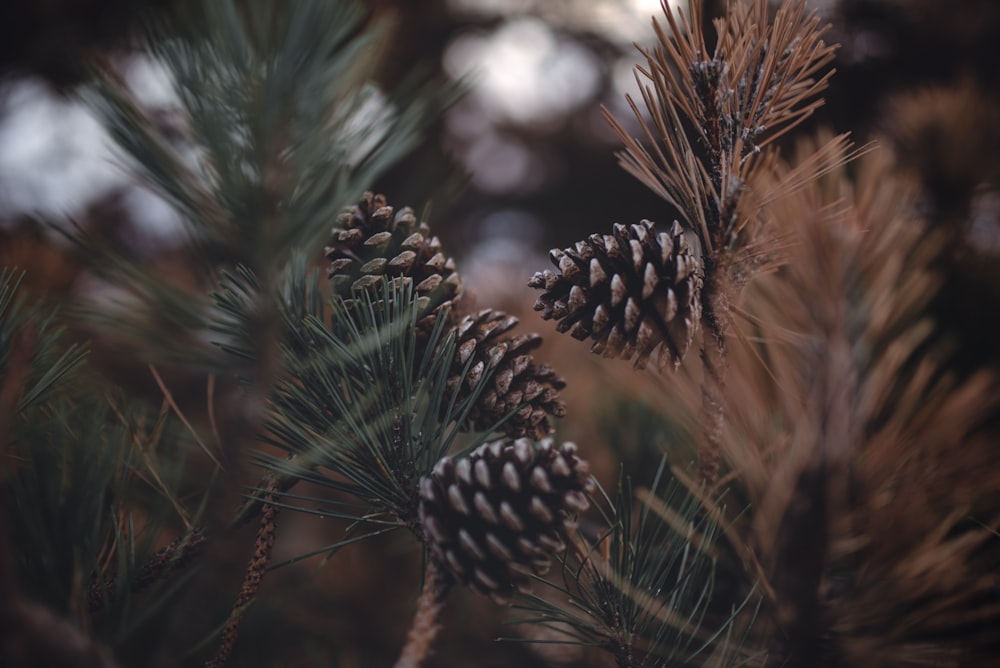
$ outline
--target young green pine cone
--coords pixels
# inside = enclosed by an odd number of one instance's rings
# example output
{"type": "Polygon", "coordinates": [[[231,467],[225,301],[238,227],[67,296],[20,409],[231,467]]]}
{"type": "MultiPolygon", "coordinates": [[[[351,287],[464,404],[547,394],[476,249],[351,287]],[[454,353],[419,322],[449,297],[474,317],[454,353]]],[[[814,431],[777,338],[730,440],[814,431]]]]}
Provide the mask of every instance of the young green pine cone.
{"type": "Polygon", "coordinates": [[[366,192],[358,204],[339,218],[330,244],[324,251],[331,262],[327,271],[336,294],[349,299],[352,291],[377,286],[384,277],[407,277],[414,281],[414,291],[419,299],[427,299],[432,313],[437,313],[438,307],[460,300],[462,293],[462,286],[453,261],[442,253],[439,239],[431,236],[429,228],[425,223],[419,223],[409,206],[395,212],[383,196],[366,192]]]}
{"type": "Polygon", "coordinates": [[[553,249],[549,256],[559,271],[536,272],[528,286],[545,290],[533,306],[544,318],[558,320],[557,329],[581,340],[590,337],[595,341],[591,351],[610,357],[633,359],[637,368],[644,368],[651,353],[658,350],[660,368],[670,363],[679,366],[699,326],[702,271],[699,255],[690,248],[688,238],[675,220],[668,233],[653,234],[654,223],[644,220],[638,225],[614,225],[612,235],[593,234],[589,238],[563,250],[553,249]]]}
{"type": "Polygon", "coordinates": [[[467,456],[457,460],[447,457],[437,462],[431,474],[420,481],[419,515],[431,555],[457,580],[503,604],[507,604],[515,591],[530,591],[531,574],[544,575],[550,567],[552,554],[565,550],[565,532],[575,525],[575,514],[590,507],[586,494],[592,487],[587,464],[576,455],[576,445],[567,442],[556,449],[549,438],[536,444],[527,438],[513,441],[497,441],[481,446],[467,456]]]}
{"type": "Polygon", "coordinates": [[[513,410],[521,407],[500,427],[507,436],[541,438],[552,432],[549,416],[562,417],[565,413],[565,405],[558,398],[558,391],[565,386],[565,381],[548,366],[536,364],[530,352],[541,344],[541,336],[534,333],[511,336],[502,336],[519,323],[518,319],[502,312],[486,309],[464,317],[456,327],[457,350],[448,382],[449,392],[459,392],[461,397],[475,391],[486,370],[496,368],[470,416],[473,428],[481,431],[489,428],[513,410]],[[461,374],[468,364],[469,369],[464,383],[460,383],[461,374]]]}

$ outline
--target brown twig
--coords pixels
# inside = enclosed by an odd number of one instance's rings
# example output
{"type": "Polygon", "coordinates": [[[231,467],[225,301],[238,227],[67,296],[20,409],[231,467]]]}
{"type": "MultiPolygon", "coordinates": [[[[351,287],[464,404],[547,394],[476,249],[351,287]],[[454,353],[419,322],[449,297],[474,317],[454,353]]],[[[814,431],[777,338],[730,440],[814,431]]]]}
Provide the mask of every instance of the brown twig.
{"type": "Polygon", "coordinates": [[[450,588],[451,583],[432,557],[427,563],[423,590],[418,602],[417,611],[405,645],[394,668],[418,668],[423,665],[429,655],[432,645],[440,630],[439,618],[444,606],[444,599],[450,588]]]}
{"type": "Polygon", "coordinates": [[[720,286],[716,267],[706,267],[705,280],[702,296],[703,301],[702,310],[703,345],[701,352],[703,375],[701,390],[702,399],[701,410],[701,419],[703,439],[698,451],[698,464],[701,481],[709,489],[716,484],[719,474],[725,425],[725,382],[728,366],[727,338],[725,324],[729,316],[728,302],[720,286]]]}
{"type": "Polygon", "coordinates": [[[261,508],[260,523],[257,534],[254,553],[248,565],[241,590],[232,608],[229,620],[222,634],[222,639],[214,656],[205,663],[205,668],[220,668],[224,666],[230,655],[236,641],[244,614],[255,598],[265,573],[275,538],[275,518],[279,510],[274,504],[277,488],[277,484],[273,475],[268,474],[264,497],[264,502],[261,508]]]}
{"type": "MultiPolygon", "coordinates": [[[[185,568],[194,563],[202,554],[207,538],[204,530],[198,529],[189,534],[179,537],[170,543],[158,549],[141,567],[129,584],[133,593],[141,592],[157,581],[185,568]]],[[[113,594],[117,585],[112,568],[101,582],[96,582],[91,585],[88,592],[88,608],[91,613],[99,612],[104,608],[107,601],[113,594]]]]}
{"type": "MultiPolygon", "coordinates": [[[[269,470],[260,480],[257,487],[271,489],[275,495],[280,495],[290,491],[301,479],[293,475],[277,473],[269,470]]],[[[236,516],[232,524],[233,528],[240,528],[259,515],[267,502],[264,498],[256,497],[251,497],[244,500],[237,509],[236,516]]],[[[302,457],[292,454],[287,457],[287,462],[293,462],[302,457]]]]}

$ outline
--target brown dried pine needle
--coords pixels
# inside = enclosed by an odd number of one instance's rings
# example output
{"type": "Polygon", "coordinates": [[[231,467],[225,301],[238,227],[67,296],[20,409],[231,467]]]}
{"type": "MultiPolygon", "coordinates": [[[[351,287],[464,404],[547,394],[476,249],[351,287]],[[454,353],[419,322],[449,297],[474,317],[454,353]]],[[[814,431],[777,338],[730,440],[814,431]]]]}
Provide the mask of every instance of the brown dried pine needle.
{"type": "Polygon", "coordinates": [[[754,313],[755,356],[746,351],[733,356],[727,407],[730,430],[723,449],[755,511],[744,527],[746,541],[764,566],[776,629],[760,628],[774,657],[790,665],[974,666],[1000,651],[1000,640],[994,630],[1000,622],[998,508],[1000,481],[994,434],[983,427],[998,408],[998,378],[985,370],[962,381],[941,372],[946,347],[936,341],[926,308],[941,284],[931,264],[943,245],[917,218],[913,188],[894,177],[885,154],[865,160],[854,183],[838,170],[762,207],[761,213],[790,242],[785,265],[771,276],[760,277],[747,290],[745,309],[754,313]]]}
{"type": "Polygon", "coordinates": [[[702,1],[692,0],[690,19],[664,2],[667,27],[653,20],[659,43],[653,50],[640,49],[648,64],[635,69],[649,121],[634,99],[628,100],[645,136],[646,147],[605,109],[605,116],[626,145],[619,157],[624,168],[682,212],[686,223],[698,233],[708,254],[732,242],[742,223],[737,209],[741,190],[753,173],[761,150],[806,119],[823,101],[815,97],[826,87],[833,70],[821,72],[831,61],[837,45],[827,45],[821,39],[828,26],[821,23],[815,12],[807,13],[804,2],[783,3],[771,21],[766,0],[731,1],[724,17],[715,21],[719,42],[710,56],[702,27],[702,1]]]}

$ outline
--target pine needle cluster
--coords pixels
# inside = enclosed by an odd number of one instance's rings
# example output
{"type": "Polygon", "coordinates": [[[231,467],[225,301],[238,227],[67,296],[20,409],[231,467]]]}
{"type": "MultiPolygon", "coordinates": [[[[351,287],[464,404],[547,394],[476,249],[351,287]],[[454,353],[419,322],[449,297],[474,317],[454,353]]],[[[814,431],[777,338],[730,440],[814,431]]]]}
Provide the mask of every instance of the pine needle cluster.
{"type": "Polygon", "coordinates": [[[725,449],[747,488],[755,511],[744,538],[766,576],[766,591],[782,634],[771,648],[777,659],[794,665],[975,665],[996,652],[995,638],[986,629],[997,610],[990,574],[999,555],[995,523],[997,473],[990,424],[996,414],[996,376],[985,369],[967,378],[945,372],[949,345],[926,314],[943,280],[934,263],[942,244],[918,216],[914,189],[894,176],[884,155],[866,159],[856,188],[840,168],[764,209],[770,221],[783,227],[794,249],[783,269],[755,284],[746,306],[757,316],[758,352],[770,373],[741,373],[742,387],[732,395],[734,439],[725,449]]]}

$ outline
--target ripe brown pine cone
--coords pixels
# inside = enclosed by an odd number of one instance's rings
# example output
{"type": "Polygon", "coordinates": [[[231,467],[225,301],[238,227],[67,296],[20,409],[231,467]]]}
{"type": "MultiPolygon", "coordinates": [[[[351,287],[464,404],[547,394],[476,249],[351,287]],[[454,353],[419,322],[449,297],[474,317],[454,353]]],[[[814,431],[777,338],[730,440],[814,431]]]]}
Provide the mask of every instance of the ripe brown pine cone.
{"type": "Polygon", "coordinates": [[[644,220],[638,225],[614,225],[612,235],[593,234],[589,238],[563,250],[553,249],[549,255],[559,272],[545,270],[534,275],[528,286],[544,290],[534,307],[546,319],[558,320],[557,329],[581,340],[590,337],[595,341],[591,351],[610,357],[633,359],[636,367],[643,368],[653,352],[658,350],[660,368],[670,363],[677,367],[683,359],[699,326],[701,307],[702,268],[699,254],[692,251],[691,242],[675,220],[669,232],[654,233],[654,223],[644,220]]]}
{"type": "Polygon", "coordinates": [[[428,547],[432,555],[452,577],[505,605],[516,591],[529,591],[532,574],[544,575],[550,567],[552,554],[565,550],[565,532],[574,526],[576,514],[590,506],[586,494],[592,487],[587,464],[577,456],[575,444],[565,443],[557,449],[549,438],[536,444],[528,439],[492,442],[457,460],[447,457],[438,462],[430,475],[421,480],[419,514],[428,547]]]}
{"type": "Polygon", "coordinates": [[[473,428],[481,431],[486,430],[520,406],[519,410],[507,419],[501,427],[503,432],[511,437],[528,436],[541,439],[552,431],[549,416],[562,417],[565,413],[565,405],[558,398],[558,391],[566,385],[550,366],[536,364],[530,352],[541,344],[541,336],[534,333],[504,337],[505,333],[518,324],[518,319],[499,311],[487,309],[464,317],[457,325],[456,332],[458,346],[448,383],[450,392],[459,392],[460,398],[475,391],[488,368],[496,368],[470,416],[473,428]],[[467,367],[464,383],[460,377],[467,367]]]}
{"type": "Polygon", "coordinates": [[[414,291],[419,299],[426,299],[431,313],[437,313],[438,307],[460,300],[462,293],[462,286],[453,261],[442,253],[439,239],[431,236],[428,225],[418,222],[411,208],[405,207],[396,212],[388,205],[385,196],[366,192],[358,204],[340,217],[331,242],[325,249],[327,258],[331,261],[327,271],[335,293],[349,299],[352,291],[377,286],[384,277],[406,277],[414,281],[414,291]]]}

